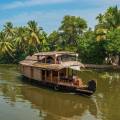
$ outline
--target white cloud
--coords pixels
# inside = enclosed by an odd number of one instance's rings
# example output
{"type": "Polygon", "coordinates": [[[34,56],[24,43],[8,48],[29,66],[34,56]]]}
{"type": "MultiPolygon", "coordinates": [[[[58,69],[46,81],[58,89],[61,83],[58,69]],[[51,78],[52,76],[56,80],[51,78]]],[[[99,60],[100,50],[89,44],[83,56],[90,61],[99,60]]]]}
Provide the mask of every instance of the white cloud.
{"type": "MultiPolygon", "coordinates": [[[[102,0],[98,0],[96,4],[95,2],[91,3],[93,2],[89,3],[92,4],[94,3],[95,5],[99,4],[100,6],[89,8],[83,9],[77,7],[76,9],[58,9],[59,10],[53,9],[49,10],[49,11],[44,9],[44,10],[29,12],[29,11],[12,14],[10,12],[10,15],[0,19],[0,24],[2,24],[2,26],[5,22],[9,21],[13,22],[14,25],[24,25],[30,20],[34,20],[39,23],[40,27],[41,26],[49,33],[54,30],[59,28],[62,18],[66,15],[72,15],[79,16],[83,18],[88,22],[88,26],[93,27],[96,23],[96,19],[95,21],[96,16],[100,13],[103,13],[107,8],[109,6],[112,4],[112,5],[119,1],[120,1],[120,0],[102,0]],[[110,2],[110,3],[109,5],[108,2],[110,2]],[[105,3],[103,2],[106,1],[105,3]],[[115,1],[114,3],[113,1],[115,1]]],[[[26,0],[23,2],[15,2],[8,4],[4,6],[1,6],[5,9],[10,9],[22,7],[27,7],[39,5],[49,4],[53,4],[67,2],[76,1],[74,0],[26,0]]],[[[89,0],[85,0],[86,4],[84,5],[87,5],[87,1],[89,0]]],[[[90,0],[93,1],[97,1],[95,0],[90,0]]],[[[117,6],[120,8],[120,5],[117,6]]]]}
{"type": "Polygon", "coordinates": [[[115,5],[119,4],[120,6],[120,0],[90,0],[92,1],[88,0],[82,0],[84,1],[80,0],[25,0],[21,1],[17,0],[19,1],[9,2],[11,3],[2,4],[0,5],[0,9],[5,9],[3,10],[8,9],[12,9],[24,7],[28,7],[40,5],[52,4],[67,3],[74,2],[78,2],[78,4],[81,3],[83,3],[87,5],[89,4],[90,6],[93,5],[98,6],[111,5],[115,5]]]}
{"type": "Polygon", "coordinates": [[[88,9],[84,10],[78,9],[76,10],[57,10],[57,12],[54,10],[48,11],[50,12],[44,11],[35,11],[30,13],[28,12],[21,13],[18,15],[12,16],[6,19],[6,20],[4,19],[0,21],[1,24],[3,24],[8,21],[14,22],[12,23],[15,25],[26,25],[26,23],[30,20],[35,20],[40,26],[44,28],[44,30],[48,32],[49,33],[54,30],[56,29],[57,30],[60,25],[60,23],[62,19],[65,15],[71,15],[80,16],[80,17],[85,19],[88,23],[89,28],[90,27],[94,27],[95,23],[96,25],[96,21],[95,19],[98,14],[104,11],[103,9],[96,9],[96,11],[93,9],[88,9]]]}
{"type": "Polygon", "coordinates": [[[51,4],[64,3],[74,1],[72,0],[26,0],[24,1],[16,1],[2,5],[1,6],[2,9],[11,9],[25,7],[29,7],[38,5],[51,4]]]}

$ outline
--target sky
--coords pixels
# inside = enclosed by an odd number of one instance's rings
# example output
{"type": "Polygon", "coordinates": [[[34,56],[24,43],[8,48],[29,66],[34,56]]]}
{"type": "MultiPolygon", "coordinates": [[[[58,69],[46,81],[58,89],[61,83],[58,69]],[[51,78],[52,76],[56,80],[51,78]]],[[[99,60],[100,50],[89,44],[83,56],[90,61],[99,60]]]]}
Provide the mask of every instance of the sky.
{"type": "Polygon", "coordinates": [[[87,21],[88,25],[88,27],[90,27],[95,28],[93,27],[97,24],[96,17],[99,13],[104,13],[106,9],[110,6],[114,6],[117,5],[120,9],[120,0],[0,0],[0,30],[3,29],[3,25],[7,22],[11,21],[14,25],[15,26],[22,26],[26,25],[29,20],[35,20],[38,24],[39,26],[43,27],[43,28],[47,33],[51,33],[53,30],[57,30],[59,27],[62,20],[65,15],[79,16],[87,21]]]}

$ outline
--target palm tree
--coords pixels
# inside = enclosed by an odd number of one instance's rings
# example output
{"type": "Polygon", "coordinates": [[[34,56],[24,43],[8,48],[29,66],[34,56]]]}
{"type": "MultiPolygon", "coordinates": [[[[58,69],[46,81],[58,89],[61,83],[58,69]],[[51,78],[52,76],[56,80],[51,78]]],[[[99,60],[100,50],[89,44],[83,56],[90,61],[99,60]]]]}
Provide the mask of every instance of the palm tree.
{"type": "Polygon", "coordinates": [[[16,44],[14,44],[16,48],[16,51],[23,52],[25,53],[27,48],[27,38],[26,31],[26,27],[17,27],[19,28],[15,28],[15,36],[14,43],[16,44]]]}
{"type": "Polygon", "coordinates": [[[117,6],[113,7],[110,7],[105,14],[106,20],[106,25],[108,22],[108,29],[112,28],[113,29],[118,29],[116,28],[120,27],[120,11],[117,6]]]}
{"type": "Polygon", "coordinates": [[[38,27],[36,22],[34,21],[30,21],[26,24],[28,24],[27,28],[29,36],[28,37],[29,41],[28,42],[31,46],[31,43],[34,47],[36,44],[40,44],[40,31],[43,29],[38,27]]]}
{"type": "Polygon", "coordinates": [[[4,26],[4,30],[3,31],[5,32],[5,36],[10,39],[14,36],[14,31],[13,24],[11,22],[7,22],[4,26]]]}
{"type": "Polygon", "coordinates": [[[98,22],[102,24],[104,20],[104,15],[101,14],[101,13],[95,18],[99,21],[98,22]]]}
{"type": "Polygon", "coordinates": [[[107,9],[107,11],[102,15],[103,14],[99,14],[96,18],[98,21],[98,25],[96,25],[95,29],[96,37],[98,41],[103,40],[107,39],[106,38],[106,33],[114,29],[120,29],[120,11],[116,5],[115,7],[111,7],[107,9]]]}
{"type": "Polygon", "coordinates": [[[34,21],[30,21],[26,24],[28,24],[27,29],[27,38],[29,46],[29,54],[30,54],[36,51],[36,52],[40,52],[39,51],[42,45],[44,45],[45,39],[44,32],[41,30],[44,30],[40,27],[38,27],[38,24],[34,21]]]}
{"type": "Polygon", "coordinates": [[[0,54],[3,55],[8,55],[12,57],[13,57],[12,53],[14,50],[12,43],[10,43],[10,42],[6,37],[4,32],[0,32],[0,54]]]}
{"type": "Polygon", "coordinates": [[[99,25],[96,25],[95,30],[96,40],[99,41],[107,39],[106,38],[106,34],[108,30],[105,25],[101,24],[97,24],[99,25]]]}

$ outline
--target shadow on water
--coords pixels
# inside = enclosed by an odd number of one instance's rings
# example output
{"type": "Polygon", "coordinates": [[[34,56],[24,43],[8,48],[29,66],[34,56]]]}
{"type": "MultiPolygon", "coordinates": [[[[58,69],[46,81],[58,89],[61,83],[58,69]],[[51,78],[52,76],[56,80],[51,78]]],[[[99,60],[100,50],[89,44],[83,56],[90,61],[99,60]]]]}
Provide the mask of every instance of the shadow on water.
{"type": "Polygon", "coordinates": [[[34,107],[35,107],[40,110],[44,110],[42,111],[47,112],[48,115],[55,116],[58,118],[70,118],[68,119],[75,117],[73,116],[78,116],[80,117],[85,114],[86,110],[91,116],[97,117],[97,108],[96,104],[92,98],[88,97],[83,97],[76,95],[68,93],[57,92],[52,90],[53,89],[44,89],[40,87],[38,82],[35,82],[31,81],[24,77],[19,77],[23,84],[28,84],[38,88],[34,88],[34,89],[30,87],[23,87],[21,90],[24,97],[24,99],[30,100],[34,107]]]}
{"type": "MultiPolygon", "coordinates": [[[[0,91],[4,97],[4,100],[7,100],[8,103],[11,103],[12,106],[16,106],[15,105],[18,100],[18,99],[22,99],[22,103],[23,102],[26,100],[30,102],[31,104],[31,109],[35,109],[39,110],[39,114],[40,118],[42,115],[40,114],[46,114],[42,117],[46,120],[51,120],[56,119],[54,120],[63,119],[71,119],[75,117],[81,118],[81,117],[86,115],[88,114],[93,117],[96,118],[97,114],[97,110],[96,103],[91,98],[87,98],[71,94],[67,94],[53,91],[47,89],[43,89],[35,86],[33,84],[29,84],[25,82],[22,82],[20,87],[20,83],[14,84],[15,83],[11,84],[7,83],[0,85],[0,91]]],[[[17,79],[22,80],[18,75],[17,79]]],[[[16,112],[17,114],[17,111],[16,112]]]]}
{"type": "Polygon", "coordinates": [[[97,90],[95,94],[93,96],[89,97],[85,97],[72,94],[68,94],[51,90],[49,89],[45,89],[41,88],[38,84],[24,81],[17,69],[17,67],[12,65],[10,66],[4,65],[0,66],[0,115],[0,119],[5,120],[10,120],[8,119],[17,120],[15,119],[22,120],[28,119],[33,120],[86,120],[119,120],[120,118],[120,93],[119,95],[120,89],[120,75],[119,71],[95,71],[97,70],[91,71],[81,71],[79,75],[83,79],[85,83],[86,82],[91,79],[96,79],[97,81],[97,90]]]}
{"type": "Polygon", "coordinates": [[[47,90],[55,92],[56,91],[59,93],[59,92],[62,93],[70,93],[75,95],[82,96],[89,98],[90,98],[90,96],[82,94],[73,93],[64,91],[63,89],[63,91],[61,90],[55,90],[54,86],[50,87],[45,85],[42,85],[39,81],[31,79],[28,79],[27,77],[20,75],[22,76],[18,76],[17,79],[19,79],[23,84],[27,84],[32,85],[36,87],[47,89],[47,90]]]}

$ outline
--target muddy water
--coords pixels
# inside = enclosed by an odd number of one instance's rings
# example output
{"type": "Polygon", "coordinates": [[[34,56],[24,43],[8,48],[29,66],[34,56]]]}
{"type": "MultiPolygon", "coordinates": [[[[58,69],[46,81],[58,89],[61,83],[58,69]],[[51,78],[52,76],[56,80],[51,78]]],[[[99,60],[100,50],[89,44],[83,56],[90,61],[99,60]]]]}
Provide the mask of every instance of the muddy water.
{"type": "Polygon", "coordinates": [[[23,81],[16,65],[0,65],[0,120],[120,120],[120,72],[114,71],[94,71],[88,70],[90,71],[81,71],[79,74],[84,81],[85,79],[85,82],[90,79],[96,79],[97,83],[97,90],[95,94],[89,98],[72,94],[63,93],[41,88],[32,84],[24,82],[23,81]]]}

